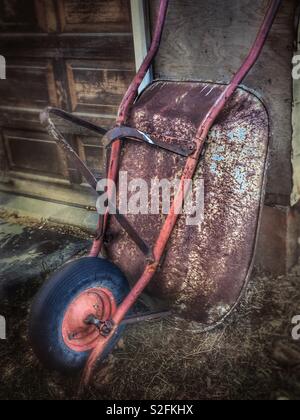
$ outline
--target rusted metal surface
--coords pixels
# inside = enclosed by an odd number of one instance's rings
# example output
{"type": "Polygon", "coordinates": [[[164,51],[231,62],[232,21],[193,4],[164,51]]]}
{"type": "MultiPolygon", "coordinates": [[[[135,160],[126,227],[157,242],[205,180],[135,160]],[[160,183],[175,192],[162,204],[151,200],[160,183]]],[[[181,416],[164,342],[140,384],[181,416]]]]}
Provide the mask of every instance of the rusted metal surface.
{"type": "Polygon", "coordinates": [[[127,219],[122,213],[120,213],[119,209],[114,208],[112,203],[109,203],[110,211],[112,215],[114,218],[124,230],[127,234],[128,236],[134,243],[143,254],[146,259],[150,261],[154,260],[153,259],[152,250],[151,246],[144,241],[144,240],[134,227],[127,219]]]}
{"type": "MultiPolygon", "coordinates": [[[[237,301],[245,284],[252,261],[260,212],[269,135],[267,113],[261,102],[253,95],[240,88],[221,114],[207,140],[206,152],[199,165],[195,178],[205,179],[205,217],[201,228],[186,225],[185,216],[181,217],[169,243],[164,261],[148,289],[150,293],[167,301],[180,315],[209,326],[217,323],[228,314],[237,301]]],[[[168,142],[170,137],[180,139],[188,143],[193,141],[199,125],[210,108],[225,88],[221,85],[183,82],[156,82],[144,92],[134,108],[131,119],[131,125],[162,141],[168,142]]],[[[185,159],[160,150],[155,150],[143,145],[126,144],[123,151],[120,170],[128,172],[128,179],[142,178],[150,185],[152,178],[165,179],[180,178],[185,164],[185,159]],[[131,159],[138,154],[139,159],[131,159]]],[[[109,231],[110,235],[115,238],[109,246],[109,256],[127,275],[133,284],[141,277],[145,267],[144,256],[132,246],[127,236],[112,220],[109,231]]],[[[165,216],[137,215],[128,218],[148,244],[155,242],[158,236],[165,216]]]]}

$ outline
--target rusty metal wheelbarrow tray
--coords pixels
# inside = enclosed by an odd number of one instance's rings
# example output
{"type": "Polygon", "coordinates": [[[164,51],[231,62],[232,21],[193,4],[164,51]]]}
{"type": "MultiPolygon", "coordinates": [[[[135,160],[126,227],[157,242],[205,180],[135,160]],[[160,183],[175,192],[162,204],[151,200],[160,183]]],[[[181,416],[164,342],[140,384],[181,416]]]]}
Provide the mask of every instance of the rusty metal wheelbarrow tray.
{"type": "MultiPolygon", "coordinates": [[[[178,222],[169,242],[163,263],[147,289],[150,294],[165,301],[179,315],[202,324],[206,329],[218,325],[231,311],[238,301],[247,282],[252,265],[263,199],[269,140],[269,124],[267,111],[260,99],[245,89],[239,88],[219,117],[208,137],[205,152],[200,161],[195,177],[204,180],[204,221],[197,226],[188,226],[183,215],[178,222]]],[[[153,138],[165,143],[174,142],[183,147],[192,143],[196,132],[205,115],[226,87],[219,84],[195,82],[156,81],[144,91],[132,109],[129,125],[149,134],[153,138]]],[[[163,150],[150,148],[146,145],[127,142],[123,147],[120,169],[128,174],[128,182],[138,178],[146,180],[150,191],[152,179],[173,179],[181,175],[186,159],[163,150]]],[[[125,231],[112,219],[109,228],[110,242],[108,246],[109,259],[118,265],[133,285],[143,274],[145,257],[129,239],[125,231]]],[[[155,215],[140,215],[128,215],[129,220],[148,244],[154,243],[159,234],[162,224],[162,217],[155,215]]]]}

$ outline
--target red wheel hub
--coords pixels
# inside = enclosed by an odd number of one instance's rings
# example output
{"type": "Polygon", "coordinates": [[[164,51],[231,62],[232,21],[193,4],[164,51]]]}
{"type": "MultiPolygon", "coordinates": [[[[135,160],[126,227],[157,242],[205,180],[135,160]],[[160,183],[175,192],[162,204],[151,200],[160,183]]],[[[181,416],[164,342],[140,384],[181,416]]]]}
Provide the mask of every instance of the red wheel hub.
{"type": "Polygon", "coordinates": [[[68,307],[62,325],[62,333],[65,344],[72,350],[83,352],[93,350],[97,344],[97,340],[99,339],[99,331],[95,325],[87,325],[85,321],[92,315],[99,320],[104,322],[112,318],[112,317],[116,311],[117,307],[114,297],[110,290],[103,288],[93,288],[85,291],[78,296],[68,307]]]}

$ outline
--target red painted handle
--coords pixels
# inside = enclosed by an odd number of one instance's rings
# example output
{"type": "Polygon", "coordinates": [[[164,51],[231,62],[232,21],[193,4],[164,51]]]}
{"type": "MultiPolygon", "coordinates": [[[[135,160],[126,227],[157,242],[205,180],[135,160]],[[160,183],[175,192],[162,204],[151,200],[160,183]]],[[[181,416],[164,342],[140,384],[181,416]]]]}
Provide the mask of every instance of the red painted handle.
{"type": "Polygon", "coordinates": [[[134,102],[138,94],[138,90],[146,75],[159,49],[165,23],[169,2],[169,0],[161,0],[159,10],[157,22],[150,49],[136,76],[131,84],[124,97],[119,109],[119,116],[117,122],[119,126],[125,124],[127,119],[129,115],[130,109],[134,102]]]}

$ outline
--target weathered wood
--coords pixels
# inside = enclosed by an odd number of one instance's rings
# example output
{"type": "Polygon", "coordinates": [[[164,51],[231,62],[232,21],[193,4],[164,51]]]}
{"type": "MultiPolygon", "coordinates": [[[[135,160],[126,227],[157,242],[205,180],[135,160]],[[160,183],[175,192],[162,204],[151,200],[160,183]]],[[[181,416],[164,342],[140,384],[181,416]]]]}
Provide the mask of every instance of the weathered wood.
{"type": "Polygon", "coordinates": [[[27,109],[40,109],[50,104],[57,106],[58,102],[52,63],[48,60],[35,60],[7,59],[7,75],[6,80],[1,81],[0,86],[0,107],[6,109],[12,108],[27,109]]]}
{"type": "MultiPolygon", "coordinates": [[[[40,110],[37,109],[25,110],[20,109],[20,110],[17,109],[12,113],[10,109],[0,108],[0,126],[5,127],[11,128],[15,128],[27,130],[35,130],[39,131],[41,127],[39,116],[40,110]]],[[[77,115],[103,127],[108,129],[112,127],[115,121],[115,116],[109,116],[101,114],[88,115],[83,115],[79,113],[75,115],[77,115]]],[[[69,132],[73,134],[82,135],[82,130],[79,128],[68,123],[64,123],[60,122],[59,125],[60,129],[65,133],[69,132]]],[[[84,135],[90,136],[90,133],[85,130],[84,135]]]]}
{"type": "Polygon", "coordinates": [[[134,76],[134,72],[124,69],[116,69],[101,65],[101,63],[96,61],[91,62],[85,61],[84,62],[67,60],[67,67],[68,83],[70,91],[72,112],[82,112],[86,113],[93,112],[97,112],[104,114],[116,115],[118,110],[119,105],[128,86],[134,76]]]}
{"type": "Polygon", "coordinates": [[[280,206],[265,206],[263,211],[261,227],[256,257],[256,264],[257,268],[270,272],[276,275],[283,275],[290,271],[298,262],[299,256],[299,246],[298,242],[300,234],[300,213],[288,207],[280,206]]]}
{"type": "Polygon", "coordinates": [[[86,0],[82,1],[74,0],[57,0],[59,11],[59,15],[62,32],[85,32],[102,32],[100,33],[108,32],[112,33],[125,32],[131,32],[130,5],[128,0],[86,0]]]}
{"type": "Polygon", "coordinates": [[[100,178],[105,176],[103,169],[105,165],[105,150],[100,146],[99,142],[99,138],[95,137],[79,137],[78,135],[77,139],[79,152],[80,157],[85,161],[88,166],[96,176],[100,178]]]}
{"type": "MultiPolygon", "coordinates": [[[[130,0],[0,0],[0,53],[7,58],[7,80],[0,82],[0,125],[4,139],[1,156],[6,156],[6,163],[9,167],[11,175],[24,171],[34,177],[41,174],[54,179],[66,177],[73,185],[82,182],[77,170],[42,130],[39,119],[39,112],[48,105],[57,106],[77,114],[102,126],[109,128],[113,125],[119,103],[134,73],[135,65],[131,19],[130,0]]],[[[68,140],[79,154],[100,174],[103,163],[103,152],[98,138],[92,138],[90,132],[85,133],[64,122],[60,126],[68,140]]]]}
{"type": "MultiPolygon", "coordinates": [[[[155,64],[155,71],[156,77],[175,79],[212,80],[228,82],[241,63],[253,41],[265,11],[268,0],[173,0],[170,4],[166,28],[161,48],[155,64]]],[[[266,46],[259,61],[244,83],[248,87],[253,89],[262,97],[270,112],[272,128],[272,154],[267,187],[268,193],[272,194],[275,200],[277,196],[283,197],[288,205],[291,191],[291,139],[292,135],[291,114],[292,96],[291,65],[294,37],[294,17],[297,0],[286,0],[281,8],[266,46]]],[[[154,22],[158,0],[151,0],[152,22],[154,22]]]]}
{"type": "Polygon", "coordinates": [[[112,62],[123,63],[126,67],[128,62],[132,64],[132,68],[134,68],[134,52],[132,34],[118,35],[120,34],[100,35],[96,36],[92,34],[88,36],[84,36],[76,34],[67,34],[62,37],[54,34],[45,35],[21,34],[18,36],[0,33],[1,54],[7,57],[17,57],[24,58],[28,57],[37,58],[49,58],[56,59],[60,58],[67,59],[95,59],[112,62]]]}
{"type": "Polygon", "coordinates": [[[4,130],[3,134],[9,161],[9,165],[12,170],[36,172],[42,174],[46,174],[53,175],[57,177],[64,177],[66,174],[66,169],[63,162],[60,158],[58,150],[54,141],[51,141],[48,136],[43,133],[31,132],[26,132],[14,130],[4,130]]]}
{"type": "Polygon", "coordinates": [[[36,15],[39,26],[43,32],[49,33],[58,31],[58,23],[56,17],[55,7],[55,3],[54,0],[35,0],[35,7],[36,15]]]}
{"type": "Polygon", "coordinates": [[[0,0],[0,32],[39,32],[40,30],[39,23],[36,15],[35,4],[35,0],[0,0]]]}

